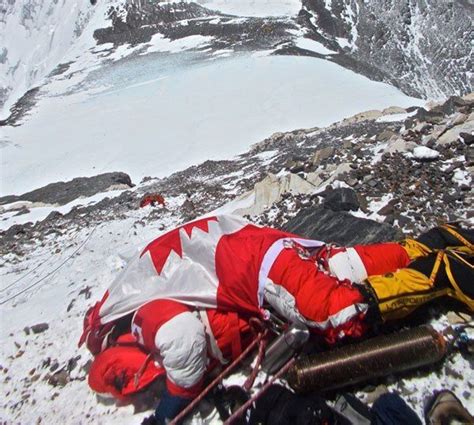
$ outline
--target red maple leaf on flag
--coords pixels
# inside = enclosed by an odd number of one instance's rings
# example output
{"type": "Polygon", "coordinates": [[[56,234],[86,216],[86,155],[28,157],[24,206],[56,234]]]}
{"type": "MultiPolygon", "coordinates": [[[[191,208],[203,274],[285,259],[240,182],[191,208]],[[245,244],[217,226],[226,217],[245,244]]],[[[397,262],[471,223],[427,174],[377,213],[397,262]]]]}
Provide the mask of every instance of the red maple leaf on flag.
{"type": "Polygon", "coordinates": [[[218,221],[217,217],[210,217],[202,219],[181,226],[159,237],[149,244],[144,250],[141,255],[142,257],[148,250],[149,252],[157,273],[160,274],[171,252],[174,251],[182,258],[182,249],[180,231],[182,228],[186,233],[190,239],[194,228],[197,228],[207,233],[210,231],[208,225],[210,221],[218,221]]]}

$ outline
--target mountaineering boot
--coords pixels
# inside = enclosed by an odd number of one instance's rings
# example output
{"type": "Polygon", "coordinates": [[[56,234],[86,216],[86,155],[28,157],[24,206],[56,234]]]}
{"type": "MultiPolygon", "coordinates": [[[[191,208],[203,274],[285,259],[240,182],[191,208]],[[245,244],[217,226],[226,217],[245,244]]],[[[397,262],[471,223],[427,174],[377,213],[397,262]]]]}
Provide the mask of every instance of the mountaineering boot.
{"type": "Polygon", "coordinates": [[[449,247],[463,247],[462,250],[467,251],[474,255],[474,229],[467,229],[463,228],[458,224],[452,223],[450,224],[445,224],[431,229],[427,232],[419,236],[416,240],[418,242],[433,250],[445,249],[449,247]]]}
{"type": "Polygon", "coordinates": [[[470,310],[474,312],[474,283],[473,256],[466,253],[453,250],[440,250],[414,260],[407,268],[400,269],[393,273],[368,277],[366,282],[373,291],[377,302],[379,311],[383,320],[390,320],[399,319],[406,316],[412,312],[419,306],[435,298],[446,295],[454,298],[465,304],[470,310]]]}
{"type": "Polygon", "coordinates": [[[405,249],[411,261],[427,255],[437,250],[444,249],[451,247],[455,247],[460,250],[474,255],[474,230],[462,228],[459,224],[445,224],[433,228],[414,239],[408,238],[398,243],[405,249]]]}
{"type": "Polygon", "coordinates": [[[440,425],[453,423],[474,424],[474,418],[464,406],[455,394],[448,390],[436,391],[428,402],[425,408],[425,420],[427,425],[440,425]]]}

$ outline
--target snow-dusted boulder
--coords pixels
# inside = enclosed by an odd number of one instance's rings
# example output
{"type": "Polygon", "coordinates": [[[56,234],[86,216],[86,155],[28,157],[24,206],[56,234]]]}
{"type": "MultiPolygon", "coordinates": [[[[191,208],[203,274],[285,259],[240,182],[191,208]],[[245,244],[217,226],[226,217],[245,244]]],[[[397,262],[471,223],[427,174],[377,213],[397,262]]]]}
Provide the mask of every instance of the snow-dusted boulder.
{"type": "Polygon", "coordinates": [[[413,158],[420,161],[428,161],[435,160],[440,157],[440,153],[437,151],[424,146],[418,146],[414,148],[413,153],[413,158]]]}
{"type": "MultiPolygon", "coordinates": [[[[289,192],[296,194],[309,193],[315,190],[315,186],[297,175],[292,173],[279,177],[273,174],[269,174],[266,178],[255,185],[253,190],[254,194],[254,203],[249,207],[235,210],[234,214],[245,215],[256,215],[261,213],[276,202],[280,201],[283,194],[289,192]]],[[[246,194],[247,198],[251,194],[246,194]]]]}

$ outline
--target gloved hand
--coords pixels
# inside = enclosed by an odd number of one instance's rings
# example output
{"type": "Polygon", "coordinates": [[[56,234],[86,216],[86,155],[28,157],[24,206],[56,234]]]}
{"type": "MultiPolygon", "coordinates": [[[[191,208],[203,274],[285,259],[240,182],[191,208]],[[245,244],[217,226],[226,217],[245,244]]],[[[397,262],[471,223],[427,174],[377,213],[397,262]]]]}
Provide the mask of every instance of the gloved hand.
{"type": "Polygon", "coordinates": [[[163,394],[157,407],[155,411],[154,418],[158,425],[165,424],[177,416],[192,400],[192,399],[176,396],[171,395],[166,388],[163,394]]]}
{"type": "Polygon", "coordinates": [[[152,415],[148,417],[143,419],[143,422],[142,420],[141,425],[159,425],[157,421],[156,420],[154,415],[152,415]]]}

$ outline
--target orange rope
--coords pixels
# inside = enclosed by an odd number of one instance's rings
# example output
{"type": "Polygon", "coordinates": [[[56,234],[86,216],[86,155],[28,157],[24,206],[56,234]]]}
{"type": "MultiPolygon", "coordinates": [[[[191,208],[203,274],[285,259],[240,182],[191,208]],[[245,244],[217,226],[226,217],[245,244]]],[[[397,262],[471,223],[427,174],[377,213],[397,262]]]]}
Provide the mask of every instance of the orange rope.
{"type": "Polygon", "coordinates": [[[252,341],[246,349],[226,368],[204,389],[201,392],[195,399],[172,420],[168,425],[176,425],[188,415],[200,402],[212,389],[215,386],[228,374],[246,357],[255,346],[261,342],[264,337],[265,332],[262,331],[258,334],[256,339],[252,341]]]}

